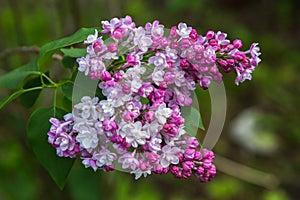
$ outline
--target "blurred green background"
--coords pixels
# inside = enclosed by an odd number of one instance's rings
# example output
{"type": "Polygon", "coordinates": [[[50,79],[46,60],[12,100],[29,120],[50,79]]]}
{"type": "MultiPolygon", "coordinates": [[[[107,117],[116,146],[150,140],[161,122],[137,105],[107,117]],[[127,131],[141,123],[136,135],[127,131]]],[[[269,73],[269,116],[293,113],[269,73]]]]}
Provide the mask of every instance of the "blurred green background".
{"type": "MultiPolygon", "coordinates": [[[[221,30],[228,33],[229,39],[239,38],[244,41],[244,49],[248,48],[253,41],[259,42],[262,53],[262,62],[253,75],[253,80],[244,83],[238,87],[234,85],[234,76],[225,77],[228,106],[226,122],[221,138],[215,147],[218,174],[212,182],[201,184],[194,177],[187,180],[178,180],[169,175],[160,176],[156,175],[135,181],[133,176],[120,172],[94,172],[90,169],[85,169],[78,160],[72,170],[67,184],[64,190],[60,191],[36,159],[27,141],[26,132],[26,122],[34,108],[26,109],[16,100],[0,111],[0,200],[21,199],[33,200],[37,199],[92,200],[96,199],[115,200],[137,199],[148,200],[156,199],[185,200],[241,199],[248,200],[287,200],[300,199],[300,172],[300,130],[299,126],[300,116],[300,78],[300,19],[299,15],[300,1],[294,0],[218,0],[212,1],[206,0],[81,0],[0,0],[0,76],[36,57],[36,52],[25,52],[11,51],[12,48],[26,46],[41,46],[48,42],[74,33],[78,28],[100,26],[100,21],[130,14],[137,25],[143,25],[147,22],[157,19],[168,27],[175,25],[182,21],[196,28],[200,34],[205,34],[207,30],[221,30]]],[[[203,94],[199,97],[201,113],[205,126],[209,125],[210,116],[209,93],[203,90],[203,94]]],[[[34,107],[49,104],[46,90],[34,107]]],[[[10,93],[2,88],[0,88],[0,100],[10,93]]],[[[200,133],[198,137],[203,137],[205,133],[200,133]]],[[[59,66],[58,62],[52,65],[59,66]]]]}

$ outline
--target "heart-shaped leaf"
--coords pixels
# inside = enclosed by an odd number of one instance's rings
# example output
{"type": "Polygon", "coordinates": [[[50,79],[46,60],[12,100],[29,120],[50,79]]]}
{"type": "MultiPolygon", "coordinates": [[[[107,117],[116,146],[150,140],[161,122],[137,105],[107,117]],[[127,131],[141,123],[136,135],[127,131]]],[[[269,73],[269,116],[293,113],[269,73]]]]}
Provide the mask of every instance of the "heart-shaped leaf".
{"type": "Polygon", "coordinates": [[[50,117],[62,118],[66,112],[58,108],[50,107],[48,108],[40,108],[35,111],[31,116],[28,123],[27,130],[29,142],[37,158],[43,166],[50,174],[52,178],[58,186],[62,189],[66,182],[67,177],[73,164],[74,160],[69,158],[62,158],[57,156],[54,148],[48,143],[47,138],[47,133],[49,130],[51,125],[49,121],[50,117]]]}

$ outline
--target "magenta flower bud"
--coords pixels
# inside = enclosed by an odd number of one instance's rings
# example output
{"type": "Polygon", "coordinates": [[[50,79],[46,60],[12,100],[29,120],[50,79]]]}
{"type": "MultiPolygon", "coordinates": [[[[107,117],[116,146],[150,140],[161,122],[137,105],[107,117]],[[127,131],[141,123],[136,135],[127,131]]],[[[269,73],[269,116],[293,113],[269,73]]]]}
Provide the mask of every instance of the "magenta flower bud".
{"type": "Polygon", "coordinates": [[[188,69],[190,65],[188,61],[186,59],[182,59],[180,62],[180,65],[182,69],[188,69]]]}
{"type": "Polygon", "coordinates": [[[222,67],[223,71],[226,73],[227,73],[231,72],[231,68],[228,66],[224,67],[222,67]]]}
{"type": "Polygon", "coordinates": [[[201,152],[203,156],[204,159],[213,159],[214,158],[214,154],[213,151],[209,150],[204,148],[204,149],[201,150],[201,152]]]}
{"type": "Polygon", "coordinates": [[[203,167],[199,166],[197,169],[197,173],[201,175],[203,175],[205,170],[203,167]]]}
{"type": "Polygon", "coordinates": [[[150,153],[146,156],[150,163],[154,163],[158,161],[159,159],[159,155],[153,152],[150,153]]]}
{"type": "Polygon", "coordinates": [[[175,74],[173,72],[169,72],[169,71],[165,73],[164,76],[164,81],[168,84],[173,84],[175,79],[175,74]]]}
{"type": "Polygon", "coordinates": [[[216,66],[212,66],[209,70],[210,72],[214,74],[218,74],[219,72],[218,67],[216,66]]]}
{"type": "Polygon", "coordinates": [[[176,166],[172,166],[171,169],[171,173],[175,176],[179,175],[181,171],[180,167],[176,166]]]}
{"type": "Polygon", "coordinates": [[[115,82],[119,82],[122,78],[122,74],[119,72],[118,72],[114,74],[113,77],[115,82]]]}
{"type": "Polygon", "coordinates": [[[154,91],[154,97],[157,99],[162,99],[164,96],[166,92],[165,90],[158,89],[154,91]]]}
{"type": "Polygon", "coordinates": [[[206,169],[210,168],[212,166],[212,162],[211,159],[204,159],[202,162],[202,167],[206,169]]]}
{"type": "Polygon", "coordinates": [[[167,83],[164,81],[163,81],[159,83],[159,89],[166,90],[168,87],[167,83]]]}
{"type": "Polygon", "coordinates": [[[117,128],[117,123],[116,125],[115,121],[109,120],[104,120],[102,124],[102,127],[104,131],[115,131],[117,128]]]}
{"type": "Polygon", "coordinates": [[[163,130],[167,135],[171,137],[175,137],[178,133],[179,129],[178,128],[175,124],[166,124],[168,123],[164,124],[163,129],[163,130]]]}
{"type": "Polygon", "coordinates": [[[238,39],[237,39],[233,41],[233,44],[234,48],[240,49],[242,46],[242,41],[238,39]]]}
{"type": "Polygon", "coordinates": [[[163,173],[166,174],[169,172],[170,168],[171,167],[165,167],[167,168],[163,168],[163,173]]]}
{"type": "Polygon", "coordinates": [[[215,165],[212,164],[211,168],[209,169],[209,173],[212,178],[215,177],[216,173],[216,169],[215,165]]]}
{"type": "Polygon", "coordinates": [[[96,171],[98,167],[97,166],[96,161],[92,159],[90,159],[88,165],[92,168],[93,168],[94,171],[96,171]]]}
{"type": "Polygon", "coordinates": [[[199,147],[199,143],[197,139],[194,137],[189,137],[187,140],[187,144],[189,148],[194,149],[199,147]]]}
{"type": "Polygon", "coordinates": [[[134,66],[138,64],[136,60],[136,56],[134,55],[129,54],[126,56],[126,60],[128,64],[134,66]]]}
{"type": "Polygon", "coordinates": [[[226,59],[228,66],[232,67],[235,66],[235,60],[233,59],[228,59],[227,60],[226,59]]]}
{"type": "Polygon", "coordinates": [[[195,149],[189,149],[191,148],[187,149],[186,149],[184,153],[184,156],[186,160],[193,160],[194,158],[195,153],[195,149]]]}
{"type": "Polygon", "coordinates": [[[227,61],[224,59],[220,59],[219,61],[218,59],[218,64],[222,67],[226,67],[227,65],[227,61]]]}
{"type": "Polygon", "coordinates": [[[169,61],[168,63],[167,61],[167,69],[171,69],[175,66],[173,66],[173,62],[169,61]]]}
{"type": "Polygon", "coordinates": [[[148,122],[152,122],[154,120],[155,112],[150,110],[151,111],[146,112],[144,118],[145,116],[145,118],[148,122]]]}
{"type": "Polygon", "coordinates": [[[108,51],[111,53],[117,52],[118,48],[118,45],[115,43],[110,43],[108,46],[108,51]]]}
{"type": "Polygon", "coordinates": [[[106,165],[104,166],[103,167],[106,172],[113,171],[114,170],[114,166],[113,165],[109,166],[106,165]]]}
{"type": "Polygon", "coordinates": [[[183,154],[179,153],[178,152],[177,156],[179,160],[180,163],[184,162],[184,158],[183,154]]]}
{"type": "Polygon", "coordinates": [[[214,46],[212,47],[219,46],[218,41],[216,39],[212,39],[209,41],[209,45],[214,46]]]}
{"type": "Polygon", "coordinates": [[[176,42],[171,42],[170,47],[173,49],[178,50],[179,48],[179,44],[176,42]]]}
{"type": "Polygon", "coordinates": [[[193,28],[191,32],[190,32],[189,36],[192,40],[197,41],[198,37],[198,34],[196,30],[194,29],[193,28]]]}
{"type": "Polygon", "coordinates": [[[122,29],[119,28],[115,29],[112,33],[112,37],[118,40],[121,40],[124,36],[124,31],[122,29]]]}
{"type": "Polygon", "coordinates": [[[202,159],[202,155],[201,152],[197,151],[195,151],[194,158],[194,160],[201,160],[202,159]]]}
{"type": "Polygon", "coordinates": [[[177,27],[176,26],[172,26],[170,32],[170,38],[176,38],[180,35],[177,34],[177,27]]]}
{"type": "Polygon", "coordinates": [[[101,52],[101,51],[103,47],[102,48],[102,43],[99,41],[97,41],[93,43],[93,48],[95,53],[101,52]]]}
{"type": "Polygon", "coordinates": [[[160,105],[164,103],[165,102],[161,99],[157,99],[159,100],[154,101],[151,107],[155,109],[157,109],[160,105]]]}
{"type": "Polygon", "coordinates": [[[199,42],[195,42],[197,43],[194,43],[193,48],[195,52],[195,53],[199,54],[203,53],[204,49],[205,49],[203,45],[199,42]]]}
{"type": "Polygon", "coordinates": [[[203,78],[200,78],[199,82],[199,86],[205,90],[209,88],[210,84],[210,80],[206,77],[201,77],[203,78]]]}
{"type": "Polygon", "coordinates": [[[139,95],[143,97],[144,98],[146,98],[153,92],[154,88],[150,82],[147,82],[145,83],[140,87],[138,91],[139,95]]]}
{"type": "Polygon", "coordinates": [[[114,143],[117,143],[118,144],[123,142],[123,138],[120,136],[116,134],[111,137],[110,136],[110,140],[114,143]]]}
{"type": "Polygon", "coordinates": [[[107,87],[115,87],[116,83],[114,81],[110,80],[105,82],[107,87]]]}
{"type": "Polygon", "coordinates": [[[103,71],[101,77],[101,78],[103,81],[107,81],[111,80],[111,76],[109,72],[107,71],[103,71]]]}
{"type": "Polygon", "coordinates": [[[244,59],[245,55],[243,52],[236,52],[234,56],[234,59],[238,61],[242,61],[244,59]]]}
{"type": "Polygon", "coordinates": [[[192,44],[190,40],[191,39],[185,38],[184,38],[179,42],[181,49],[188,49],[192,44]]]}
{"type": "Polygon", "coordinates": [[[146,171],[149,166],[149,164],[145,162],[140,162],[139,168],[143,171],[146,171]]]}
{"type": "Polygon", "coordinates": [[[186,179],[190,177],[192,174],[192,170],[188,170],[190,171],[183,171],[182,174],[182,178],[186,179]]]}
{"type": "Polygon", "coordinates": [[[129,123],[134,121],[134,113],[126,111],[122,113],[122,116],[124,121],[129,123]]]}
{"type": "Polygon", "coordinates": [[[126,94],[130,94],[131,90],[130,86],[126,85],[122,85],[122,91],[126,94]]]}
{"type": "Polygon", "coordinates": [[[159,164],[155,164],[154,167],[154,172],[158,174],[163,174],[163,167],[159,164]]]}
{"type": "Polygon", "coordinates": [[[215,32],[211,30],[209,30],[206,34],[206,38],[209,39],[210,39],[214,38],[215,34],[215,32]]]}
{"type": "Polygon", "coordinates": [[[250,59],[249,58],[245,56],[242,61],[242,64],[244,68],[247,68],[250,64],[250,59]]]}
{"type": "Polygon", "coordinates": [[[182,163],[182,167],[184,171],[189,171],[194,168],[194,162],[190,161],[186,161],[182,163]]]}
{"type": "MultiPolygon", "coordinates": [[[[193,60],[195,58],[195,54],[191,53],[187,54],[187,59],[189,60],[193,60]]],[[[192,65],[191,64],[191,66],[192,66],[192,65]]]]}

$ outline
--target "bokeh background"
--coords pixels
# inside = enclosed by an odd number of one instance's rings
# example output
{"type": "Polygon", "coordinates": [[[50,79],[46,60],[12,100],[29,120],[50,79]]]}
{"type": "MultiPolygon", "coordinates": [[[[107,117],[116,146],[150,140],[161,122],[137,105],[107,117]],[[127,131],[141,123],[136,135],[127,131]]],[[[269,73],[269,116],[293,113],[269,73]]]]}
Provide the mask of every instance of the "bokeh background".
{"type": "MultiPolygon", "coordinates": [[[[234,77],[230,76],[225,79],[228,105],[227,117],[221,138],[215,147],[218,175],[210,182],[202,185],[194,177],[187,180],[178,180],[169,175],[160,176],[156,175],[135,181],[133,176],[120,172],[94,172],[90,169],[86,169],[77,161],[72,170],[65,188],[61,192],[36,159],[28,143],[26,135],[26,123],[31,113],[37,107],[48,103],[46,91],[32,109],[26,109],[16,100],[0,111],[0,200],[38,199],[91,200],[97,199],[114,200],[140,199],[147,200],[157,199],[168,200],[211,200],[216,199],[229,200],[292,200],[300,199],[300,130],[299,126],[300,116],[300,78],[300,19],[299,15],[300,1],[296,0],[186,0],[58,0],[0,0],[0,75],[26,63],[36,55],[36,51],[14,51],[15,47],[39,47],[52,40],[67,36],[75,32],[79,27],[93,27],[100,26],[100,21],[130,14],[137,25],[143,25],[147,22],[157,19],[168,27],[183,21],[197,29],[199,33],[204,34],[209,30],[220,30],[228,33],[229,39],[239,38],[244,41],[244,49],[248,48],[253,41],[259,42],[262,53],[262,63],[254,72],[252,81],[248,81],[239,86],[234,86],[234,77]]],[[[201,113],[205,126],[209,126],[210,116],[210,101],[208,92],[204,90],[199,98],[201,113]]],[[[10,92],[0,88],[0,98],[7,96],[10,92]]],[[[203,138],[205,133],[200,131],[199,136],[203,138]]],[[[60,65],[57,61],[54,65],[60,65]]]]}

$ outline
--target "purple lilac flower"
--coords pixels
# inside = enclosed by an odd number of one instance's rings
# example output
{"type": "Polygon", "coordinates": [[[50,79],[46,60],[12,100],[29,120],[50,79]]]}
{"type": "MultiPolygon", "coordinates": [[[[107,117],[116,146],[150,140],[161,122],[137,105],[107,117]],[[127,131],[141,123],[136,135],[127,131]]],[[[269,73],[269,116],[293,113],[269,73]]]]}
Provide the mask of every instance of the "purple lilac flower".
{"type": "Polygon", "coordinates": [[[66,115],[63,120],[53,118],[49,119],[52,125],[48,133],[48,140],[56,150],[58,156],[75,158],[77,156],[82,159],[82,164],[86,167],[90,167],[95,171],[102,169],[109,172],[120,165],[120,169],[135,175],[135,179],[149,175],[153,172],[160,175],[170,171],[176,178],[188,178],[193,174],[202,182],[206,182],[212,179],[216,174],[216,168],[213,163],[214,155],[211,150],[201,149],[197,138],[189,136],[185,129],[185,120],[181,115],[181,108],[193,104],[192,94],[197,84],[204,89],[208,89],[213,81],[219,83],[223,81],[223,73],[236,73],[235,81],[237,85],[252,78],[252,73],[261,61],[259,43],[253,43],[249,50],[242,51],[242,41],[238,39],[231,41],[227,38],[227,34],[220,31],[209,31],[203,35],[199,34],[195,29],[182,22],[172,27],[169,33],[164,31],[164,26],[157,20],[144,26],[137,27],[129,15],[123,18],[114,18],[108,21],[101,21],[103,30],[88,36],[83,44],[87,44],[86,56],[77,59],[79,71],[94,80],[100,81],[99,87],[102,91],[104,98],[92,97],[85,96],[73,107],[72,114],[66,115]],[[107,35],[110,40],[102,41],[107,35]]]}

